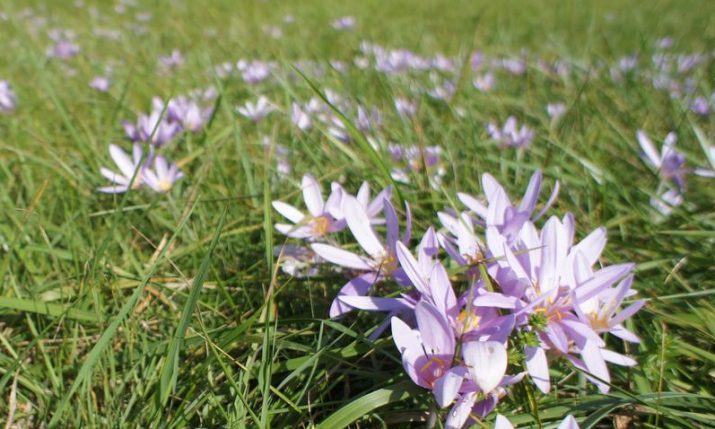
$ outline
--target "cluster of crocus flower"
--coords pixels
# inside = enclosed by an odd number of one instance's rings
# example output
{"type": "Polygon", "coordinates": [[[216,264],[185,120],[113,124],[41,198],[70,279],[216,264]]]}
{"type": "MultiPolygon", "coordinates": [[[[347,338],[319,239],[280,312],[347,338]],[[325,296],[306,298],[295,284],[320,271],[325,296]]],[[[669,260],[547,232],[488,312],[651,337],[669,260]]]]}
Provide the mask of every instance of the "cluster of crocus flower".
{"type": "Polygon", "coordinates": [[[502,147],[524,148],[530,145],[534,138],[534,131],[526,125],[523,125],[519,128],[517,124],[517,120],[514,116],[510,116],[505,122],[502,128],[496,124],[492,123],[487,124],[487,131],[490,138],[500,143],[502,147]]]}
{"type": "MultiPolygon", "coordinates": [[[[651,205],[663,215],[668,216],[674,208],[680,206],[683,202],[683,194],[685,190],[685,179],[687,174],[691,172],[704,177],[715,177],[715,171],[702,168],[691,170],[685,167],[686,157],[676,149],[677,135],[673,132],[668,133],[663,142],[662,150],[658,150],[648,135],[643,130],[638,130],[636,136],[642,150],[642,157],[645,163],[657,173],[659,178],[659,183],[655,196],[651,198],[651,205]]],[[[706,153],[709,160],[711,154],[706,153]]]]}
{"type": "MultiPolygon", "coordinates": [[[[451,209],[438,213],[442,227],[428,227],[416,247],[412,248],[412,213],[406,203],[402,227],[388,187],[372,200],[366,183],[355,196],[334,182],[329,197],[324,199],[318,182],[312,175],[303,176],[302,187],[307,213],[278,200],[272,206],[293,224],[277,224],[275,229],[289,237],[305,240],[308,246],[293,246],[285,254],[301,255],[303,263],[328,262],[350,276],[333,301],[329,313],[332,318],[342,317],[354,310],[384,312],[389,316],[370,334],[373,339],[389,327],[408,376],[418,385],[431,391],[439,408],[452,407],[446,415],[445,428],[459,428],[468,423],[486,419],[513,384],[529,379],[545,394],[551,389],[549,364],[558,359],[578,369],[604,393],[609,391],[610,379],[607,363],[626,366],[636,365],[632,358],[611,349],[604,339],[605,333],[629,342],[640,341],[623,324],[644,305],[644,301],[632,300],[633,263],[603,266],[599,261],[606,242],[606,228],[597,228],[577,242],[574,215],[547,218],[540,230],[537,224],[558,197],[558,181],[546,203],[537,210],[543,175],[538,171],[533,174],[520,204],[513,204],[503,187],[489,173],[482,176],[483,199],[459,192],[457,196],[467,209],[461,212],[451,209]],[[349,250],[338,243],[334,233],[348,229],[361,251],[349,250]]],[[[568,417],[561,427],[577,427],[573,417],[568,417]]],[[[501,415],[495,427],[512,427],[501,415]]],[[[296,260],[288,258],[292,270],[296,260]]]]}
{"type": "Polygon", "coordinates": [[[123,125],[126,135],[133,143],[131,157],[117,145],[109,144],[110,155],[119,170],[119,174],[105,167],[100,170],[101,174],[112,183],[108,186],[100,187],[97,191],[105,193],[120,193],[146,186],[156,192],[168,192],[176,182],[184,176],[176,164],[155,152],[184,132],[196,133],[201,131],[212,115],[213,109],[209,107],[201,107],[197,99],[214,97],[214,91],[208,90],[175,97],[166,102],[157,97],[152,100],[152,111],[148,114],[139,114],[136,125],[124,120],[123,125]]]}
{"type": "Polygon", "coordinates": [[[404,146],[397,144],[389,144],[387,148],[391,159],[396,165],[391,172],[392,177],[397,181],[404,183],[410,183],[410,172],[415,173],[419,173],[426,170],[430,183],[433,187],[437,187],[441,182],[442,178],[446,173],[446,169],[444,165],[441,161],[442,153],[442,147],[438,146],[429,146],[421,147],[416,145],[404,146]]]}
{"type": "Polygon", "coordinates": [[[152,101],[152,111],[148,114],[138,114],[136,125],[126,120],[122,123],[126,135],[131,141],[149,143],[158,147],[164,146],[185,130],[193,132],[199,131],[209,119],[213,109],[200,107],[196,100],[183,96],[179,96],[166,103],[160,98],[154,97],[152,101]]]}
{"type": "Polygon", "coordinates": [[[53,30],[49,32],[49,37],[53,40],[53,45],[47,48],[46,53],[47,57],[63,60],[69,59],[80,53],[80,47],[75,42],[75,33],[70,30],[53,30]]]}

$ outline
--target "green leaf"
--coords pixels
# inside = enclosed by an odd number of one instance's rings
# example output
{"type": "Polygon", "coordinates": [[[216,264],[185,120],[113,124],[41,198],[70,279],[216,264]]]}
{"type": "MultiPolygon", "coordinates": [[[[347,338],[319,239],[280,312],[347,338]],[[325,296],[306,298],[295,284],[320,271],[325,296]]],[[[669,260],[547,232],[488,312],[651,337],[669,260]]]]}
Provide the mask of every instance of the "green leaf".
{"type": "Polygon", "coordinates": [[[334,413],[318,425],[318,429],[341,429],[346,427],[358,419],[385,405],[403,400],[409,397],[416,388],[414,384],[410,381],[405,381],[385,388],[379,389],[361,397],[351,402],[334,413]]]}
{"type": "Polygon", "coordinates": [[[70,306],[54,303],[48,303],[43,301],[18,298],[0,297],[0,308],[6,308],[25,312],[29,312],[58,317],[64,317],[80,321],[91,322],[97,322],[97,319],[93,313],[86,311],[70,308],[70,306]]]}

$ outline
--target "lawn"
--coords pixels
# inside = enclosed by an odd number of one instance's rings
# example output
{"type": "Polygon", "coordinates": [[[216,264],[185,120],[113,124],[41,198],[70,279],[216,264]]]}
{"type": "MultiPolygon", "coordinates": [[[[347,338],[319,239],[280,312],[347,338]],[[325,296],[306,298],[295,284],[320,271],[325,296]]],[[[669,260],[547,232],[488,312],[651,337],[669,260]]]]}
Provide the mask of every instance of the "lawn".
{"type": "Polygon", "coordinates": [[[445,427],[464,401],[494,401],[494,411],[467,410],[473,427],[504,427],[504,416],[516,427],[555,428],[570,414],[582,428],[631,427],[698,428],[715,426],[715,30],[715,2],[689,0],[565,1],[251,1],[0,1],[0,311],[0,420],[6,427],[230,427],[240,428],[445,427]],[[617,327],[587,312],[578,298],[612,310],[643,307],[617,327]],[[453,395],[440,399],[435,380],[452,364],[466,368],[453,395]],[[359,274],[369,288],[341,302],[345,283],[359,274]],[[444,311],[432,288],[445,286],[462,300],[444,311]],[[583,290],[614,267],[623,267],[598,295],[583,290]],[[547,388],[534,366],[533,353],[548,354],[547,388]],[[541,177],[541,195],[520,205],[532,177],[541,177]],[[413,236],[398,246],[393,221],[403,230],[410,216],[413,236]],[[556,288],[547,290],[547,261],[554,262],[556,288]],[[377,210],[367,207],[362,183],[367,181],[377,210]],[[507,338],[487,329],[502,323],[510,322],[507,338]],[[352,256],[333,257],[336,246],[358,255],[352,256]],[[410,270],[408,254],[419,259],[420,269],[410,270]],[[586,334],[563,321],[587,323],[586,334]],[[552,205],[546,202],[554,186],[560,189],[552,205]],[[503,201],[496,180],[514,202],[503,201]],[[561,248],[588,237],[586,245],[561,248]],[[507,385],[504,371],[520,381],[507,385]],[[410,355],[414,343],[425,356],[410,355]]]}

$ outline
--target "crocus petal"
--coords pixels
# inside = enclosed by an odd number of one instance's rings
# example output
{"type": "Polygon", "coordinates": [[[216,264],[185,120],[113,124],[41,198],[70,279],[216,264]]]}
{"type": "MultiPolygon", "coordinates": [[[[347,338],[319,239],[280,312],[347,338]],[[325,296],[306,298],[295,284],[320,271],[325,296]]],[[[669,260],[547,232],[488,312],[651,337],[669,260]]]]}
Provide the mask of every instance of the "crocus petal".
{"type": "Polygon", "coordinates": [[[403,235],[401,240],[403,244],[407,244],[411,240],[412,230],[412,213],[409,204],[405,201],[405,223],[404,228],[403,235]]]}
{"type": "Polygon", "coordinates": [[[110,143],[109,148],[110,155],[124,176],[128,178],[132,178],[135,174],[136,167],[132,161],[129,157],[119,146],[110,143]]]}
{"type": "Polygon", "coordinates": [[[423,344],[428,353],[453,356],[455,347],[455,340],[453,331],[445,315],[440,312],[434,305],[424,300],[420,300],[415,307],[415,315],[423,344]]]}
{"type": "Polygon", "coordinates": [[[629,357],[607,349],[600,349],[603,358],[608,362],[618,365],[623,366],[634,366],[638,363],[635,360],[629,357]]]}
{"type": "Polygon", "coordinates": [[[578,287],[575,292],[580,302],[584,302],[600,293],[600,292],[609,287],[618,280],[626,275],[633,269],[634,264],[629,263],[606,266],[605,267],[595,272],[593,277],[578,287]]]}
{"type": "Polygon", "coordinates": [[[397,317],[391,317],[391,325],[393,340],[400,353],[404,353],[406,350],[421,351],[422,346],[420,341],[418,332],[409,327],[406,323],[397,317]]]}
{"type": "Polygon", "coordinates": [[[593,342],[587,341],[581,352],[581,356],[588,371],[595,376],[604,381],[594,380],[600,392],[604,394],[609,392],[610,387],[605,383],[610,382],[610,376],[604,359],[598,346],[593,342]]]}
{"type": "Polygon", "coordinates": [[[457,395],[467,371],[462,367],[455,367],[446,372],[443,376],[436,380],[434,386],[433,391],[438,405],[443,408],[452,403],[457,395]]]}
{"type": "Polygon", "coordinates": [[[660,156],[657,150],[650,139],[640,128],[637,132],[637,138],[641,147],[641,148],[646,156],[647,161],[655,168],[660,168],[661,162],[660,156]]]}
{"type": "Polygon", "coordinates": [[[572,415],[568,415],[561,423],[558,427],[557,429],[579,429],[579,425],[575,419],[572,415]]]}
{"type": "Polygon", "coordinates": [[[363,249],[371,256],[376,259],[380,259],[385,256],[386,252],[384,247],[371,227],[370,221],[365,211],[356,198],[350,195],[345,195],[343,202],[343,210],[349,228],[355,238],[363,249]]]}
{"type": "Polygon", "coordinates": [[[538,169],[532,176],[530,180],[522,200],[519,207],[519,211],[528,213],[532,213],[536,205],[541,187],[541,183],[542,177],[541,173],[538,169]]]}
{"type": "Polygon", "coordinates": [[[538,347],[534,348],[530,347],[525,347],[526,363],[529,374],[536,385],[543,393],[548,394],[550,390],[550,379],[548,365],[545,352],[542,348],[538,347]]]}
{"type": "Polygon", "coordinates": [[[98,192],[103,193],[112,193],[110,194],[118,193],[122,193],[128,191],[128,187],[124,185],[119,185],[117,186],[113,186],[101,187],[97,189],[98,192]]]}
{"type": "Polygon", "coordinates": [[[473,305],[477,307],[491,307],[507,309],[515,309],[519,298],[504,295],[500,293],[490,292],[486,292],[476,297],[473,301],[473,305]]]}
{"type": "Polygon", "coordinates": [[[572,251],[581,251],[587,259],[590,265],[595,264],[604,249],[606,242],[606,228],[600,227],[593,231],[573,248],[572,251]]]}
{"type": "Polygon", "coordinates": [[[514,427],[511,423],[505,416],[498,414],[496,418],[495,423],[494,429],[514,429],[514,427]]]}
{"type": "Polygon", "coordinates": [[[640,338],[630,331],[625,328],[621,325],[617,325],[612,327],[609,331],[612,334],[620,338],[625,341],[633,343],[639,343],[641,342],[640,338]]]}
{"type": "Polygon", "coordinates": [[[352,279],[345,284],[340,290],[337,297],[334,299],[330,309],[330,317],[335,318],[339,317],[353,309],[354,308],[341,299],[347,296],[363,296],[367,294],[372,286],[377,282],[377,274],[373,272],[370,273],[365,273],[352,279]]]}
{"type": "Polygon", "coordinates": [[[298,223],[302,221],[305,217],[303,213],[293,206],[280,201],[273,201],[272,205],[274,209],[287,219],[294,223],[298,223]]]}
{"type": "Polygon", "coordinates": [[[560,182],[556,181],[550,197],[536,216],[532,218],[534,222],[542,217],[555,202],[559,194],[560,188],[560,182]]]}
{"type": "Polygon", "coordinates": [[[433,268],[430,276],[429,287],[430,291],[429,294],[439,309],[444,314],[450,314],[450,311],[457,306],[457,300],[446,270],[440,262],[436,262],[433,268]]]}
{"type": "Polygon", "coordinates": [[[106,168],[102,167],[100,169],[100,174],[107,179],[117,184],[124,185],[128,185],[130,180],[122,175],[114,172],[106,168]]]}
{"type": "Polygon", "coordinates": [[[386,229],[386,242],[388,247],[393,247],[395,242],[396,244],[399,239],[399,225],[397,215],[393,205],[388,201],[384,201],[384,209],[386,229]]]}
{"type": "Polygon", "coordinates": [[[445,429],[461,429],[467,421],[476,400],[476,392],[469,392],[462,395],[461,397],[449,412],[445,425],[445,429]]]}
{"type": "Polygon", "coordinates": [[[338,300],[353,308],[368,311],[385,311],[408,310],[412,309],[412,306],[405,300],[401,298],[391,298],[362,296],[354,296],[346,295],[337,297],[338,300]]]}
{"type": "Polygon", "coordinates": [[[365,259],[351,252],[332,246],[320,243],[315,243],[310,245],[315,252],[315,253],[322,258],[337,265],[358,270],[370,270],[372,269],[365,259]]]}
{"type": "Polygon", "coordinates": [[[399,241],[396,245],[396,255],[400,264],[400,265],[414,286],[421,294],[429,296],[430,292],[426,279],[420,269],[418,262],[404,244],[399,241]]]}
{"type": "Polygon", "coordinates": [[[507,365],[507,353],[505,348],[501,343],[493,341],[471,341],[463,344],[462,350],[464,361],[468,368],[472,379],[484,393],[488,393],[498,386],[506,371],[507,365]]]}
{"type": "Polygon", "coordinates": [[[463,193],[458,193],[457,196],[460,201],[470,210],[482,219],[486,219],[488,211],[487,207],[471,195],[463,193]]]}
{"type": "Polygon", "coordinates": [[[319,183],[316,180],[311,174],[305,174],[302,179],[302,187],[303,195],[307,209],[315,217],[322,215],[324,210],[324,202],[319,183]]]}

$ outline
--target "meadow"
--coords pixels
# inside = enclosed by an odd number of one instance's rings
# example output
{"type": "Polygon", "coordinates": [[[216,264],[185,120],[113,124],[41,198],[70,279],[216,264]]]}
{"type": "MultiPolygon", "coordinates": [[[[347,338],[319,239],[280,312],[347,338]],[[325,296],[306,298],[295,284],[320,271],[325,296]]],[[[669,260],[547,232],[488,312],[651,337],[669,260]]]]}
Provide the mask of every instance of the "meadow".
{"type": "Polygon", "coordinates": [[[715,424],[715,2],[690,0],[564,1],[292,1],[286,0],[0,1],[0,315],[0,420],[5,428],[101,427],[362,428],[374,427],[703,428],[715,424]]]}

